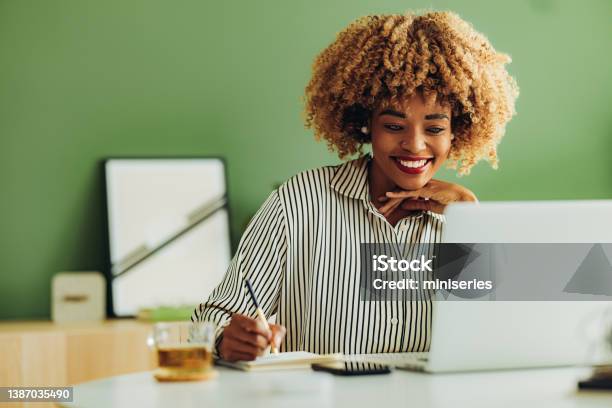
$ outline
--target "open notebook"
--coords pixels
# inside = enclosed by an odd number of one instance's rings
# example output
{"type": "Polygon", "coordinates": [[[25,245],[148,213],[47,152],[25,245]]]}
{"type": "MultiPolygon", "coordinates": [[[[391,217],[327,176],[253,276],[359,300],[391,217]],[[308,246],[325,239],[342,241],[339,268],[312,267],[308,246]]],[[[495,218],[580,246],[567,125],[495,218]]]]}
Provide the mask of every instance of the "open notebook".
{"type": "Polygon", "coordinates": [[[259,357],[252,361],[247,361],[229,362],[222,360],[217,360],[217,364],[246,371],[274,370],[291,369],[309,368],[312,363],[320,363],[341,360],[343,356],[342,354],[332,354],[320,355],[302,351],[296,352],[288,352],[276,354],[271,354],[259,357]]]}

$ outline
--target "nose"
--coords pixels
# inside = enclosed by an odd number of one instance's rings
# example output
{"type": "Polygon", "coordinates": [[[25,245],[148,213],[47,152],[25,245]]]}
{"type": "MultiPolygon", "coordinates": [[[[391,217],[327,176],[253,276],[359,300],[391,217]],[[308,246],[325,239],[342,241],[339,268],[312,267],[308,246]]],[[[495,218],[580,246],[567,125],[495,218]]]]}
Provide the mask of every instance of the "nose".
{"type": "Polygon", "coordinates": [[[426,142],[425,135],[421,132],[415,129],[406,133],[400,142],[400,147],[405,150],[411,153],[418,153],[426,149],[426,142]]]}

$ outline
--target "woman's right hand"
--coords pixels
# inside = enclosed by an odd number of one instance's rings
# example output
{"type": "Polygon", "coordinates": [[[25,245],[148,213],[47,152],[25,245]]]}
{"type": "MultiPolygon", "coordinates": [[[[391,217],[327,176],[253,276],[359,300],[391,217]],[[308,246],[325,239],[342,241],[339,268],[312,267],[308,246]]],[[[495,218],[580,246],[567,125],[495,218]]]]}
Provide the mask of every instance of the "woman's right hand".
{"type": "Polygon", "coordinates": [[[248,316],[239,314],[234,314],[231,319],[230,324],[223,330],[223,337],[219,346],[220,357],[227,361],[250,361],[261,355],[270,345],[274,345],[278,349],[285,334],[286,330],[283,326],[270,323],[270,328],[259,319],[252,318],[248,316]]]}
{"type": "Polygon", "coordinates": [[[431,179],[425,186],[417,190],[399,190],[387,192],[385,196],[379,197],[379,201],[385,203],[378,209],[386,218],[399,206],[405,210],[421,210],[430,211],[443,214],[448,204],[455,202],[478,202],[474,193],[465,187],[458,184],[446,182],[441,180],[431,179]]]}

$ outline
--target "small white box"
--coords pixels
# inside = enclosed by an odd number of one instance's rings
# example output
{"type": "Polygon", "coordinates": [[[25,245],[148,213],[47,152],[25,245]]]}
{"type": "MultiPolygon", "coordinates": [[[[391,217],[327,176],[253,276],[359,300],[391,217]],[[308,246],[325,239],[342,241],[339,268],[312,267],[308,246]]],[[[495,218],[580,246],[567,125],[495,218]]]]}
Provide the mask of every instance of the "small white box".
{"type": "Polygon", "coordinates": [[[98,272],[62,272],[55,275],[52,280],[52,305],[51,310],[52,320],[57,323],[89,321],[99,321],[105,319],[106,311],[106,286],[104,276],[98,272]]]}

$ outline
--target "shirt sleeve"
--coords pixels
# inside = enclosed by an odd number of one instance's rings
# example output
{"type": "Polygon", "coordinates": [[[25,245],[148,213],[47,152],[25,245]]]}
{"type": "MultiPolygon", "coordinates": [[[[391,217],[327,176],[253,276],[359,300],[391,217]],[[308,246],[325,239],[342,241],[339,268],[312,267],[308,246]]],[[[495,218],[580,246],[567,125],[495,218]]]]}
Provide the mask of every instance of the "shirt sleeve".
{"type": "Polygon", "coordinates": [[[287,232],[286,217],[277,190],[274,190],[254,216],[247,227],[239,243],[238,248],[220,284],[215,288],[206,301],[196,307],[191,317],[191,321],[211,321],[217,325],[215,355],[218,355],[218,346],[222,338],[223,330],[229,323],[232,314],[236,313],[248,315],[252,317],[256,317],[256,309],[248,293],[245,283],[246,278],[250,281],[256,294],[261,307],[268,318],[277,312],[281,283],[286,270],[287,240],[287,232]]]}

